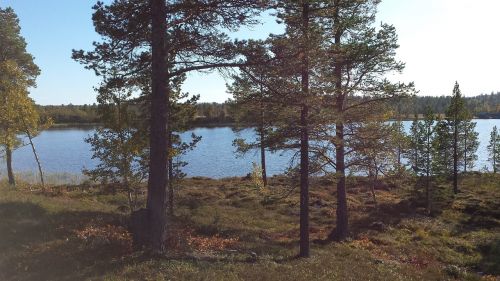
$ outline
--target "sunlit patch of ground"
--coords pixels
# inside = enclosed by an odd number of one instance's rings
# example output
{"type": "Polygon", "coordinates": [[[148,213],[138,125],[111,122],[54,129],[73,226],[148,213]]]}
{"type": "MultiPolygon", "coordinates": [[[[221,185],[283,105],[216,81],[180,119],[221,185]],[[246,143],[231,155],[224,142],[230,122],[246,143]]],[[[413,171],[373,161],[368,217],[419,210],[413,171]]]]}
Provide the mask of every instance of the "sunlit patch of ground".
{"type": "Polygon", "coordinates": [[[335,181],[330,179],[313,179],[310,196],[312,256],[308,259],[297,259],[299,226],[297,188],[293,189],[289,179],[273,177],[267,189],[256,189],[251,181],[238,178],[219,180],[197,178],[184,180],[176,191],[175,215],[170,222],[169,253],[164,257],[154,257],[132,247],[131,235],[127,229],[128,212],[126,196],[86,185],[48,187],[44,194],[37,186],[20,184],[18,190],[12,190],[2,182],[0,192],[0,280],[277,280],[499,280],[500,270],[500,177],[491,175],[468,175],[461,180],[462,192],[453,197],[449,184],[441,182],[435,185],[433,193],[434,202],[432,216],[425,216],[422,191],[415,191],[411,181],[405,182],[402,188],[389,188],[385,183],[377,188],[374,202],[365,179],[351,180],[348,197],[350,214],[351,238],[343,243],[330,243],[325,240],[335,224],[335,181]]]}

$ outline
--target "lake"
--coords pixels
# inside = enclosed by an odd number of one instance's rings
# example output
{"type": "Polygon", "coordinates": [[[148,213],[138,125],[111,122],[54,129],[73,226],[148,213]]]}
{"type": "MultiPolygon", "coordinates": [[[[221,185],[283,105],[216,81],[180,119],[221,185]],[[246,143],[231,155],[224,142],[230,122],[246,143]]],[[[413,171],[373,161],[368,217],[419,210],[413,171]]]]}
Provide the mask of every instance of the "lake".
{"type": "MultiPolygon", "coordinates": [[[[182,160],[189,163],[183,170],[189,177],[198,176],[217,178],[244,176],[252,170],[252,162],[260,163],[259,153],[250,152],[243,157],[237,157],[231,142],[238,136],[230,127],[219,127],[215,128],[197,128],[182,134],[182,138],[188,139],[192,132],[203,137],[196,148],[183,156],[182,160]]],[[[42,132],[34,141],[41,160],[44,171],[48,174],[64,174],[78,176],[83,168],[94,168],[98,161],[91,158],[90,146],[83,140],[95,131],[93,127],[70,128],[56,127],[42,132]]],[[[486,166],[491,170],[491,165],[487,160],[487,146],[493,126],[500,127],[500,119],[479,119],[473,121],[477,122],[476,130],[479,134],[480,145],[477,152],[478,160],[475,166],[475,170],[479,170],[486,166]]],[[[15,173],[36,173],[36,164],[30,146],[25,146],[16,150],[13,155],[13,165],[15,173]]],[[[288,151],[279,153],[267,153],[268,175],[282,174],[289,165],[293,152],[288,151]]],[[[239,132],[239,137],[247,139],[255,139],[255,133],[250,128],[239,132]]],[[[0,177],[5,177],[5,159],[0,164],[0,177]]],[[[404,121],[405,129],[410,127],[411,121],[404,121]]]]}

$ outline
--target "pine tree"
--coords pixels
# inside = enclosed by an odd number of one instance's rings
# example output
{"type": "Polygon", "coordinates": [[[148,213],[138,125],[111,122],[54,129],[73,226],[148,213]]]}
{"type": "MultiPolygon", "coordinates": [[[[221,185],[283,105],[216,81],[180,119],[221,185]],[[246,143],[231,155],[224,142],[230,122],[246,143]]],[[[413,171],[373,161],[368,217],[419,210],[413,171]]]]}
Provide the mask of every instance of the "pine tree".
{"type": "Polygon", "coordinates": [[[432,157],[436,154],[435,153],[433,145],[434,133],[434,125],[435,119],[434,114],[428,106],[427,112],[421,126],[420,125],[422,140],[421,138],[422,143],[419,147],[419,160],[417,163],[418,170],[418,174],[420,177],[425,179],[425,189],[426,205],[427,213],[430,214],[431,212],[432,200],[432,177],[435,173],[433,166],[433,161],[436,160],[432,157]]]}
{"type": "Polygon", "coordinates": [[[489,161],[491,161],[493,172],[496,173],[500,170],[500,133],[497,127],[498,126],[494,126],[490,134],[490,139],[487,148],[489,154],[488,157],[489,161]]]}
{"type": "Polygon", "coordinates": [[[127,87],[139,91],[144,97],[145,104],[142,108],[145,116],[149,116],[150,120],[148,127],[150,145],[147,214],[143,212],[139,215],[144,217],[138,221],[147,221],[147,226],[139,228],[148,228],[141,241],[148,244],[152,250],[162,253],[166,251],[165,239],[167,230],[166,222],[168,175],[170,165],[167,160],[173,155],[169,151],[172,130],[167,127],[170,106],[169,95],[175,80],[191,71],[210,70],[228,67],[236,67],[246,64],[240,60],[238,49],[245,42],[231,42],[223,30],[235,30],[241,26],[254,23],[253,16],[257,14],[262,7],[262,1],[235,0],[223,1],[172,1],[156,0],[147,1],[139,0],[115,1],[109,5],[99,2],[94,6],[93,22],[97,31],[102,37],[102,41],[94,43],[95,49],[89,52],[73,50],[73,58],[93,70],[97,75],[109,76],[115,73],[123,79],[127,87]]]}
{"type": "Polygon", "coordinates": [[[465,173],[469,169],[473,169],[475,162],[478,158],[477,153],[476,154],[479,145],[478,137],[479,133],[475,131],[476,122],[472,122],[471,118],[471,114],[467,112],[465,116],[464,121],[461,127],[460,133],[461,137],[461,142],[462,160],[463,170],[465,173]]]}
{"type": "Polygon", "coordinates": [[[420,167],[420,156],[419,152],[420,152],[423,141],[422,131],[423,133],[422,125],[419,121],[417,117],[415,117],[411,125],[410,130],[408,137],[408,149],[405,154],[405,156],[408,160],[409,165],[411,170],[416,174],[418,174],[420,167]]]}
{"type": "Polygon", "coordinates": [[[409,94],[413,88],[413,84],[393,83],[386,79],[385,74],[393,72],[401,72],[404,68],[404,63],[396,60],[395,52],[398,47],[396,30],[392,25],[382,24],[378,29],[373,26],[377,6],[380,1],[367,0],[357,1],[346,1],[334,0],[326,2],[329,9],[324,9],[324,29],[326,38],[324,46],[327,56],[323,58],[326,62],[320,73],[325,91],[329,95],[324,99],[334,110],[335,136],[331,142],[335,148],[335,165],[337,181],[337,210],[336,226],[330,235],[330,239],[343,240],[348,236],[348,212],[346,186],[346,170],[351,165],[346,157],[346,153],[349,149],[349,138],[356,138],[357,132],[364,122],[372,118],[372,113],[378,115],[376,104],[398,99],[409,94]]]}
{"type": "Polygon", "coordinates": [[[260,152],[261,165],[260,163],[262,181],[264,186],[267,186],[266,150],[273,146],[269,137],[272,133],[275,122],[278,115],[279,107],[269,98],[272,96],[269,89],[264,86],[272,79],[271,68],[265,63],[271,59],[266,53],[264,42],[256,41],[258,52],[253,52],[252,57],[248,59],[253,65],[244,68],[238,75],[232,75],[233,83],[228,86],[228,92],[232,94],[233,98],[232,103],[232,109],[237,126],[234,129],[238,132],[242,129],[251,126],[255,126],[255,131],[258,138],[254,141],[250,142],[242,138],[238,138],[233,141],[237,153],[242,155],[252,150],[258,149],[260,152]]]}
{"type": "Polygon", "coordinates": [[[447,178],[452,174],[453,170],[453,149],[452,145],[453,137],[448,122],[439,119],[435,126],[435,135],[433,139],[434,154],[433,157],[433,169],[436,175],[447,178]]]}
{"type": "Polygon", "coordinates": [[[473,168],[474,162],[477,158],[476,152],[479,144],[477,139],[478,133],[474,131],[475,124],[472,120],[472,116],[469,112],[466,106],[465,101],[461,93],[458,82],[456,82],[453,91],[450,104],[446,112],[446,119],[449,125],[451,131],[452,137],[450,144],[453,150],[453,190],[455,194],[458,192],[458,169],[462,166],[465,173],[468,169],[473,168]]]}

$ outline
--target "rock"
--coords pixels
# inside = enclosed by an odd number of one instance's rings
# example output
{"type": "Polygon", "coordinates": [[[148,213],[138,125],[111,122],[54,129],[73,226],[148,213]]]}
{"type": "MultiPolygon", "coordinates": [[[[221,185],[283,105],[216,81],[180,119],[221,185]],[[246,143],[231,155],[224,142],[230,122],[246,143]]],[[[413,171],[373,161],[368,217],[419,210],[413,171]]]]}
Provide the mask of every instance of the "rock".
{"type": "Polygon", "coordinates": [[[134,211],[131,215],[129,225],[129,229],[132,234],[133,241],[134,247],[139,248],[143,248],[141,247],[147,246],[149,240],[149,221],[148,210],[144,208],[134,211]]]}
{"type": "Polygon", "coordinates": [[[370,224],[370,228],[378,231],[383,231],[386,227],[384,223],[380,221],[375,221],[377,222],[374,222],[370,224]]]}
{"type": "Polygon", "coordinates": [[[257,253],[256,253],[252,251],[249,252],[249,257],[247,259],[248,262],[256,262],[258,258],[258,257],[257,253]]]}

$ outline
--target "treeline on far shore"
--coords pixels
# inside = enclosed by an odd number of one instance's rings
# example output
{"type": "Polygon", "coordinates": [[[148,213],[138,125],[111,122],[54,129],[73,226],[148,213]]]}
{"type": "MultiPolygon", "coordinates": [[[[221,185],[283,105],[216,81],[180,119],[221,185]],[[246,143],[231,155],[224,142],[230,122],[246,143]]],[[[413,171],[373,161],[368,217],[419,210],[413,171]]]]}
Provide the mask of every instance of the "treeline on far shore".
{"type": "MultiPolygon", "coordinates": [[[[70,105],[49,105],[39,106],[42,118],[51,118],[55,124],[99,124],[98,107],[96,104],[86,105],[70,105]]],[[[231,125],[235,123],[234,112],[234,108],[230,102],[222,103],[217,103],[198,103],[196,106],[197,110],[196,117],[192,122],[192,127],[203,126],[218,126],[231,125]]],[[[403,119],[413,119],[415,115],[422,116],[425,114],[426,106],[430,106],[433,112],[443,114],[450,102],[450,96],[420,96],[405,100],[393,105],[393,111],[398,112],[403,119]]],[[[473,113],[475,118],[482,119],[500,119],[500,92],[495,93],[485,94],[465,98],[468,110],[473,113]]]]}

